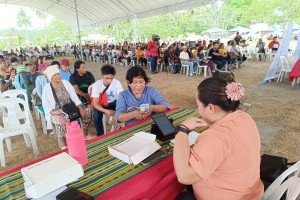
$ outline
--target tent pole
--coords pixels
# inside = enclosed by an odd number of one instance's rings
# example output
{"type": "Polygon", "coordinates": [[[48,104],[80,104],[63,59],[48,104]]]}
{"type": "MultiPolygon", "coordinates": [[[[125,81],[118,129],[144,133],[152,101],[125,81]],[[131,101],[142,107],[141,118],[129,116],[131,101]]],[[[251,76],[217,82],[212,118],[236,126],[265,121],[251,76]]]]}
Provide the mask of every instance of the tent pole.
{"type": "Polygon", "coordinates": [[[78,13],[77,6],[77,0],[74,0],[75,8],[76,16],[77,20],[78,34],[80,44],[81,58],[82,62],[84,60],[83,55],[82,43],[81,39],[81,35],[79,21],[78,13]]]}

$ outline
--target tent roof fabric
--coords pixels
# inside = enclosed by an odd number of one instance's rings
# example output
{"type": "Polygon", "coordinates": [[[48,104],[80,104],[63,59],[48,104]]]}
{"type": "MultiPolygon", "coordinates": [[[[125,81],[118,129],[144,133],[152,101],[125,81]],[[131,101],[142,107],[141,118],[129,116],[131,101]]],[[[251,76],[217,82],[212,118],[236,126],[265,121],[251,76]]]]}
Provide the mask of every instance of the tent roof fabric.
{"type": "MultiPolygon", "coordinates": [[[[206,4],[210,2],[210,0],[153,0],[149,1],[143,0],[77,0],[77,5],[80,27],[85,28],[101,25],[107,25],[117,23],[131,19],[135,17],[140,18],[149,17],[182,10],[198,7],[206,4]]],[[[23,6],[28,7],[46,12],[60,19],[75,28],[77,26],[74,0],[4,0],[0,0],[0,4],[23,6]]]]}

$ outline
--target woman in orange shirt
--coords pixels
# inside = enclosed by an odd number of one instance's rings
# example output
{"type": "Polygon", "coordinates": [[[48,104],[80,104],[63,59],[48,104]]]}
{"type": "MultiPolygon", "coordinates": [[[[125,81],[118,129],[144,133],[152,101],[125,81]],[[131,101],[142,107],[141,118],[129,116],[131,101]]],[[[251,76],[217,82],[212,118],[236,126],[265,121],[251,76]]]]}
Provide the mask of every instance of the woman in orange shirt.
{"type": "Polygon", "coordinates": [[[178,126],[175,138],[174,157],[174,166],[177,177],[180,183],[193,186],[193,190],[182,194],[176,199],[185,199],[188,195],[191,199],[204,200],[258,200],[262,197],[264,189],[263,185],[260,179],[260,137],[254,120],[246,113],[237,109],[240,103],[239,99],[245,94],[241,84],[233,82],[229,83],[221,79],[213,78],[206,79],[199,84],[196,99],[199,114],[203,117],[202,119],[194,117],[188,119],[178,126]],[[188,141],[188,133],[195,128],[208,125],[208,129],[199,135],[194,146],[190,147],[188,141]]]}
{"type": "Polygon", "coordinates": [[[145,58],[144,51],[140,49],[142,48],[139,46],[137,46],[136,55],[138,62],[140,62],[142,67],[145,66],[147,66],[147,59],[145,58]]]}

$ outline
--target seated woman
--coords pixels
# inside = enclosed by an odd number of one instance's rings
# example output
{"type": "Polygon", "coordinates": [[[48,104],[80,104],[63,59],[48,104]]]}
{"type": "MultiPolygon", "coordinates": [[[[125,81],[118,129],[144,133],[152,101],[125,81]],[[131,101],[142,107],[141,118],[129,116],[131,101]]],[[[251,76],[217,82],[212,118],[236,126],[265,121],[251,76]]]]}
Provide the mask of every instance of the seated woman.
{"type": "Polygon", "coordinates": [[[141,46],[137,46],[136,55],[137,59],[140,63],[142,67],[147,66],[147,59],[145,57],[144,52],[145,51],[141,50],[141,46]]]}
{"type": "Polygon", "coordinates": [[[127,72],[126,77],[129,89],[121,92],[117,102],[116,108],[115,117],[119,122],[123,122],[127,125],[131,124],[139,120],[149,117],[153,113],[159,112],[163,112],[170,108],[170,104],[162,97],[156,89],[147,85],[149,80],[144,69],[139,66],[135,66],[130,68],[127,72]],[[150,108],[146,111],[141,111],[140,108],[141,104],[148,104],[150,108]]]}
{"type": "Polygon", "coordinates": [[[236,60],[235,60],[233,55],[232,58],[230,57],[226,48],[225,47],[224,43],[221,43],[219,47],[219,52],[223,57],[226,61],[228,65],[229,71],[232,71],[233,67],[232,68],[232,64],[236,63],[236,60]]]}
{"type": "Polygon", "coordinates": [[[58,144],[61,149],[66,148],[66,139],[65,141],[66,127],[62,122],[62,118],[64,115],[59,105],[64,106],[62,105],[69,104],[72,100],[78,108],[82,119],[82,128],[85,135],[87,135],[87,130],[90,124],[92,116],[92,111],[90,107],[84,108],[82,107],[81,102],[76,94],[74,89],[68,81],[62,80],[62,78],[57,65],[53,65],[48,67],[45,71],[46,76],[51,81],[44,88],[42,98],[42,103],[45,113],[45,117],[47,121],[47,129],[51,123],[54,129],[54,132],[57,136],[58,144]],[[52,86],[56,94],[59,104],[56,101],[53,95],[51,86],[52,86]]]}
{"type": "Polygon", "coordinates": [[[116,72],[115,68],[110,65],[104,65],[101,69],[101,73],[102,79],[95,82],[92,87],[92,92],[91,97],[93,98],[94,110],[93,108],[94,114],[94,122],[98,137],[99,136],[104,134],[104,130],[102,122],[103,115],[104,113],[108,115],[109,116],[114,116],[115,111],[116,107],[116,102],[121,91],[122,93],[123,89],[123,88],[119,80],[114,79],[116,72]],[[101,104],[99,101],[100,98],[106,98],[106,101],[107,105],[101,104]],[[105,94],[107,95],[103,95],[103,92],[107,93],[105,94]]]}
{"type": "Polygon", "coordinates": [[[74,69],[75,69],[74,73],[70,76],[69,81],[73,86],[76,92],[84,107],[87,107],[90,102],[90,97],[88,93],[88,89],[90,85],[92,85],[95,81],[94,77],[92,73],[86,70],[86,66],[84,62],[80,60],[74,63],[74,69]]]}
{"type": "Polygon", "coordinates": [[[196,99],[199,114],[203,117],[202,119],[194,117],[188,119],[181,123],[177,128],[178,131],[175,137],[174,156],[174,166],[177,177],[180,183],[193,186],[193,190],[180,195],[177,199],[185,199],[186,196],[193,197],[188,199],[233,200],[259,200],[262,196],[264,191],[264,187],[260,179],[260,137],[254,120],[246,113],[237,109],[240,103],[240,99],[244,94],[244,90],[240,84],[235,82],[228,83],[221,79],[212,77],[204,80],[199,84],[196,99]],[[189,132],[198,127],[205,126],[209,123],[210,127],[199,135],[193,147],[189,147],[188,136],[189,132]]]}
{"type": "Polygon", "coordinates": [[[200,66],[205,65],[206,65],[210,68],[212,75],[214,74],[216,70],[215,67],[215,63],[214,65],[213,61],[210,60],[205,58],[204,54],[204,50],[203,47],[199,47],[198,51],[196,55],[196,60],[199,62],[200,66]]]}

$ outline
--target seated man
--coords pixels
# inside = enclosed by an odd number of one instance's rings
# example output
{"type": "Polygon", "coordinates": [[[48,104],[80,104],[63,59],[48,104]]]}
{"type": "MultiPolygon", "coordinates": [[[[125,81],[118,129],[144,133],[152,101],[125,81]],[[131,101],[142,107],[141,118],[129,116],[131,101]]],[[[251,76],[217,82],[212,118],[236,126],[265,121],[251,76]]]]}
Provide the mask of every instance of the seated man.
{"type": "Polygon", "coordinates": [[[196,73],[197,67],[197,61],[194,62],[187,51],[187,46],[183,46],[182,48],[182,52],[180,52],[180,57],[179,55],[180,61],[181,61],[183,65],[187,65],[189,66],[189,70],[190,76],[193,76],[194,73],[196,73]]]}
{"type": "Polygon", "coordinates": [[[181,67],[180,59],[179,58],[175,53],[174,47],[172,46],[169,47],[168,56],[168,60],[171,65],[172,65],[173,71],[174,74],[179,73],[180,73],[181,67]]]}
{"type": "Polygon", "coordinates": [[[38,72],[36,72],[36,66],[34,62],[32,61],[28,61],[25,66],[26,66],[27,69],[29,69],[29,72],[24,74],[23,75],[22,77],[24,82],[25,88],[26,89],[29,103],[30,109],[32,109],[32,105],[31,100],[32,92],[36,86],[35,84],[36,78],[40,75],[42,75],[38,72]]]}
{"type": "Polygon", "coordinates": [[[208,56],[212,58],[210,59],[217,65],[217,69],[220,70],[222,69],[227,62],[226,61],[223,57],[221,53],[220,55],[218,48],[219,48],[219,46],[218,42],[213,42],[212,48],[209,51],[208,56]]]}
{"type": "Polygon", "coordinates": [[[121,92],[117,102],[116,108],[115,117],[118,122],[123,122],[127,125],[133,124],[133,123],[148,117],[151,116],[152,113],[163,112],[170,108],[170,104],[164,99],[156,89],[147,85],[149,80],[144,69],[139,66],[135,66],[130,68],[127,72],[126,77],[129,89],[121,92]],[[141,105],[145,103],[147,107],[148,105],[148,110],[141,110],[141,105]]]}
{"type": "Polygon", "coordinates": [[[105,131],[102,122],[103,114],[107,114],[109,116],[113,116],[116,108],[116,103],[120,93],[123,89],[121,84],[119,80],[114,79],[116,72],[115,68],[110,65],[104,65],[101,69],[101,75],[102,79],[97,81],[93,84],[92,89],[91,97],[93,98],[94,114],[94,122],[97,133],[97,136],[103,135],[105,131]]]}
{"type": "Polygon", "coordinates": [[[268,48],[271,49],[272,49],[272,51],[276,52],[278,49],[280,45],[280,44],[277,37],[276,36],[272,38],[274,39],[269,43],[268,48]]]}

